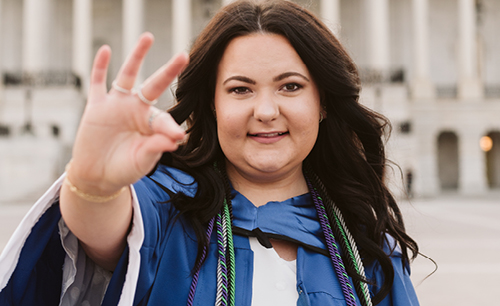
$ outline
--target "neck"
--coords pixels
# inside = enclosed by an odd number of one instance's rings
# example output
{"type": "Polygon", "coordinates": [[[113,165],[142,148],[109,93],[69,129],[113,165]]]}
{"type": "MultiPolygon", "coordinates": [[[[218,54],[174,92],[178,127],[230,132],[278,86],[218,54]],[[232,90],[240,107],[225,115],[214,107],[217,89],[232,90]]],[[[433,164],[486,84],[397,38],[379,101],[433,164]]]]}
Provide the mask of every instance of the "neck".
{"type": "Polygon", "coordinates": [[[257,207],[264,205],[271,201],[283,201],[293,197],[307,193],[309,191],[305,179],[303,175],[301,166],[287,173],[276,176],[265,174],[257,176],[250,176],[240,171],[231,164],[226,161],[226,168],[227,174],[233,186],[233,188],[243,195],[257,207]]]}

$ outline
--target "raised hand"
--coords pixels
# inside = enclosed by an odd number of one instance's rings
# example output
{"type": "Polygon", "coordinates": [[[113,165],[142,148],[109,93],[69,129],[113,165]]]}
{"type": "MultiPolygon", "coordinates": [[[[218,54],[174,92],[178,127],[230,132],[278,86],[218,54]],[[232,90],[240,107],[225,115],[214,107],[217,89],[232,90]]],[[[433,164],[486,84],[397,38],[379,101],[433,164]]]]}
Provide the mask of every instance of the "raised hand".
{"type": "Polygon", "coordinates": [[[185,132],[168,113],[159,110],[150,104],[157,99],[187,64],[188,58],[186,54],[181,54],[175,57],[146,80],[136,93],[132,89],[142,62],[153,41],[153,35],[146,33],[141,36],[136,46],[121,68],[109,93],[106,87],[106,77],[111,51],[108,46],[101,47],[97,53],[92,70],[89,97],[78,131],[73,150],[73,158],[60,193],[60,207],[63,218],[70,229],[78,238],[87,255],[99,265],[112,271],[126,246],[126,238],[133,215],[130,189],[126,187],[138,180],[150,171],[165,151],[174,151],[185,136],[185,132]]]}
{"type": "Polygon", "coordinates": [[[153,43],[153,36],[146,32],[140,38],[135,48],[123,65],[113,83],[113,87],[108,93],[106,87],[106,77],[111,51],[108,46],[101,47],[96,56],[92,71],[88,102],[78,131],[73,150],[73,160],[69,173],[73,183],[81,189],[93,194],[112,194],[122,187],[135,182],[151,170],[163,152],[176,150],[178,142],[184,138],[185,134],[168,113],[160,111],[154,107],[147,104],[159,97],[188,62],[187,54],[181,54],[175,57],[144,82],[138,92],[133,93],[132,89],[135,83],[139,69],[147,52],[153,43]]]}

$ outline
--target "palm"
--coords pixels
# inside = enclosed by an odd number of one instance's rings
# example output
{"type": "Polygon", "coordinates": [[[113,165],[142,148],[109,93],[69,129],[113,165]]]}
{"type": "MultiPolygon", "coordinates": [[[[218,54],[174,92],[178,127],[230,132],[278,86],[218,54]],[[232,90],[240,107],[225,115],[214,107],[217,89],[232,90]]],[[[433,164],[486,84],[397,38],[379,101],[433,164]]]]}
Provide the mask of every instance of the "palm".
{"type": "MultiPolygon", "coordinates": [[[[100,188],[112,190],[133,183],[149,172],[160,157],[162,152],[176,150],[178,141],[183,139],[184,132],[167,113],[163,113],[154,120],[151,126],[148,122],[148,118],[155,109],[144,103],[135,95],[123,93],[113,89],[107,92],[105,81],[105,77],[110,56],[109,47],[102,47],[96,56],[93,68],[88,102],[78,132],[73,151],[73,167],[82,181],[100,185],[100,188]]],[[[150,99],[157,98],[168,86],[173,79],[187,63],[187,58],[184,54],[176,57],[168,64],[161,68],[145,82],[142,93],[150,99]]],[[[145,34],[141,38],[136,48],[123,65],[116,80],[120,87],[130,90],[134,84],[140,65],[152,42],[151,34],[145,34]]]]}

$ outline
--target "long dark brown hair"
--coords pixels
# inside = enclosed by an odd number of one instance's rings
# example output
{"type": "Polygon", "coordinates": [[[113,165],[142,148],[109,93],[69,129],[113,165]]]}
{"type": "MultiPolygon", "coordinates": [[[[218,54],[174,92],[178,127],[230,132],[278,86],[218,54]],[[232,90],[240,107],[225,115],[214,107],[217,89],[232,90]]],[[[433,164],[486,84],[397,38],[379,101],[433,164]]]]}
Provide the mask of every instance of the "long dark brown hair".
{"type": "Polygon", "coordinates": [[[382,249],[388,234],[394,238],[402,250],[404,264],[417,255],[418,247],[415,241],[406,233],[401,213],[385,182],[386,159],[384,148],[384,138],[391,129],[387,119],[359,103],[360,81],[357,67],[341,44],[322,22],[307,10],[289,1],[236,1],[220,10],[196,39],[190,53],[190,64],[179,77],[176,95],[178,103],[169,111],[178,123],[187,122],[189,140],[168,158],[162,159],[170,165],[185,171],[194,177],[198,185],[196,196],[192,198],[180,193],[173,196],[172,202],[191,224],[196,232],[199,246],[198,259],[203,246],[208,244],[205,234],[207,222],[220,211],[227,188],[227,182],[213,166],[214,162],[225,160],[218,141],[216,121],[212,111],[218,65],[228,43],[234,38],[258,32],[277,34],[287,38],[309,70],[320,91],[321,103],[328,117],[321,123],[317,140],[306,161],[323,183],[328,194],[341,210],[366,264],[377,262],[381,267],[385,275],[383,284],[376,284],[379,290],[374,299],[375,303],[381,301],[388,293],[392,287],[394,272],[390,258],[382,249]]]}

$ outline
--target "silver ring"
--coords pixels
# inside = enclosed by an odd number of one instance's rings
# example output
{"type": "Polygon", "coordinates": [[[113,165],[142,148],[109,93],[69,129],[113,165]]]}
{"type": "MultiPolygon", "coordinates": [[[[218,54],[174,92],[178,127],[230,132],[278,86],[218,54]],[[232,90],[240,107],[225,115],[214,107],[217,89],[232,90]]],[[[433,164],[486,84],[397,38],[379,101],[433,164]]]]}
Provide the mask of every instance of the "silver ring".
{"type": "Polygon", "coordinates": [[[153,122],[157,116],[159,116],[162,112],[162,111],[156,108],[152,108],[152,112],[148,119],[148,124],[151,130],[153,130],[153,122]]]}
{"type": "Polygon", "coordinates": [[[131,90],[126,89],[122,87],[121,87],[118,85],[116,80],[115,79],[112,83],[112,88],[117,91],[127,95],[131,94],[131,90]]]}
{"type": "Polygon", "coordinates": [[[141,85],[141,86],[137,92],[137,94],[140,100],[145,103],[151,106],[155,105],[158,101],[157,99],[151,101],[144,97],[143,93],[142,92],[143,85],[141,85]]]}

